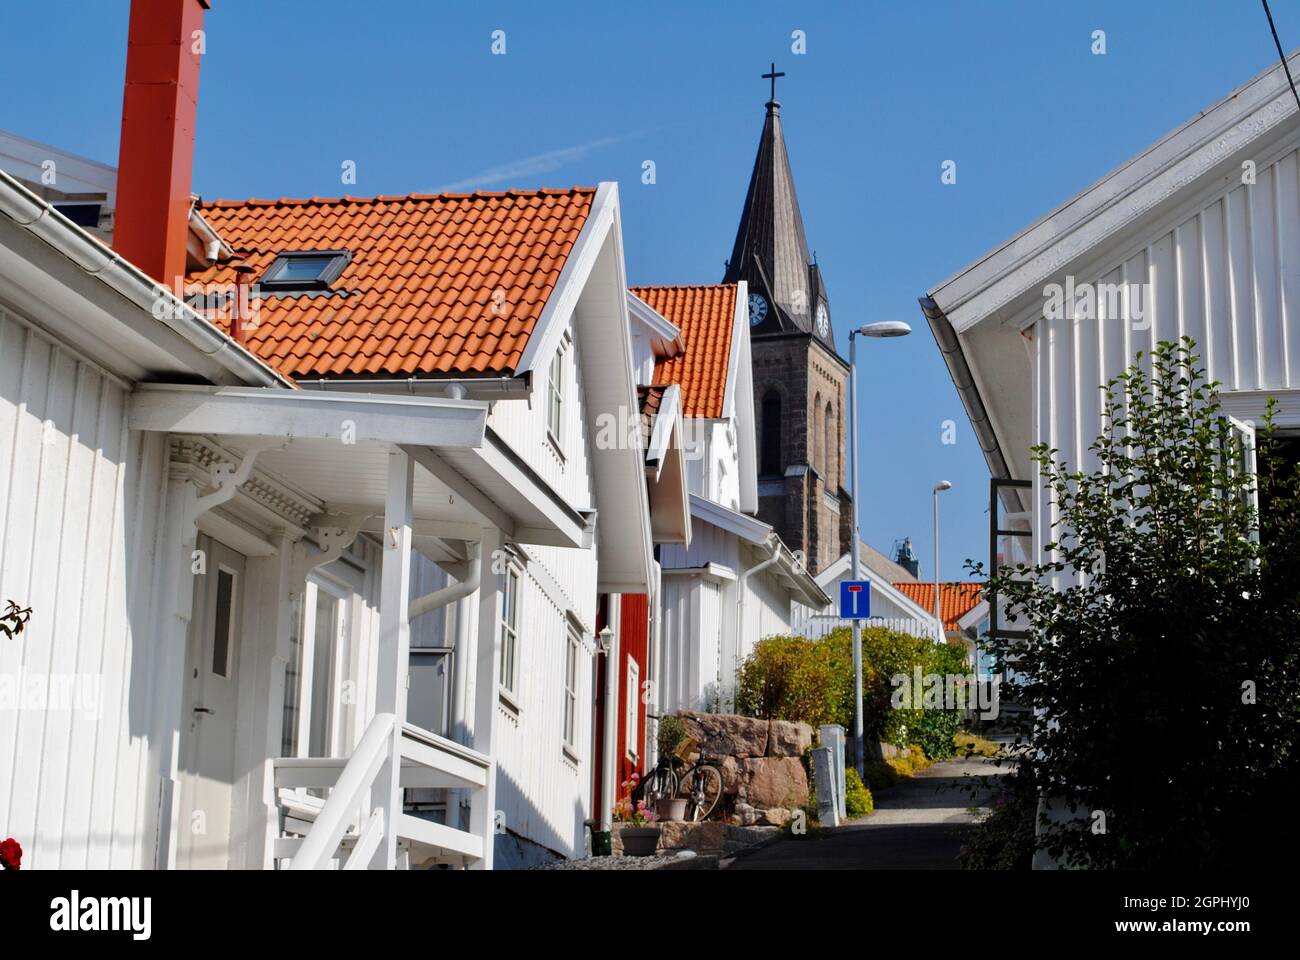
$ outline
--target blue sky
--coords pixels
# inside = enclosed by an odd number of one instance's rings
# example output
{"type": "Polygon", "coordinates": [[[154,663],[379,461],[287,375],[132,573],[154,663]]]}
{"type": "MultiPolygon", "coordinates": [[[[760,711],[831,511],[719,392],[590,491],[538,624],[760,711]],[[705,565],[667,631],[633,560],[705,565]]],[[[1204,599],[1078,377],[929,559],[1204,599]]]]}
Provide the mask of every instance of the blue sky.
{"type": "MultiPolygon", "coordinates": [[[[931,486],[944,478],[956,486],[942,498],[943,577],[961,579],[963,559],[987,555],[987,469],[915,298],[1277,60],[1263,11],[1251,0],[986,2],[642,3],[457,3],[422,0],[216,0],[207,18],[208,50],[201,81],[194,186],[205,198],[407,193],[448,187],[493,189],[621,182],[628,277],[634,283],[717,282],[729,255],[762,120],[769,60],[787,73],[777,90],[806,227],[826,279],[842,349],[848,326],[879,319],[907,319],[915,335],[860,350],[860,455],[864,537],[883,551],[910,534],[930,576],[931,486]],[[343,187],[338,175],[345,159],[357,163],[358,183],[343,187]],[[941,163],[957,162],[957,184],[940,184],[941,163]],[[957,444],[941,444],[942,422],[958,422],[957,444]],[[492,31],[505,30],[506,55],[491,55],[492,31]],[[1091,54],[1091,33],[1105,30],[1107,54],[1091,54]],[[639,181],[645,159],[656,162],[657,183],[639,181]],[[794,30],[806,32],[806,54],[791,53],[794,30]]],[[[1,7],[0,128],[115,164],[129,0],[8,0],[1,7]]],[[[1284,48],[1300,47],[1300,1],[1272,0],[1284,48]]]]}

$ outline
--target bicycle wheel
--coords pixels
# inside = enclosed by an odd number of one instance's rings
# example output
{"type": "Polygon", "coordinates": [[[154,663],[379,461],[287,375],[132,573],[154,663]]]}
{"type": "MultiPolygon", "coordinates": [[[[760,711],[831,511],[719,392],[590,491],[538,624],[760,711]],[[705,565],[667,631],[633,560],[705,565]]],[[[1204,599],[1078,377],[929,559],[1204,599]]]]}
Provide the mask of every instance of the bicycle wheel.
{"type": "Polygon", "coordinates": [[[715,812],[723,794],[723,777],[720,768],[710,763],[702,763],[697,765],[689,775],[688,809],[687,814],[688,819],[697,822],[705,821],[715,812]]]}
{"type": "Polygon", "coordinates": [[[632,799],[635,804],[645,800],[652,808],[661,799],[672,797],[677,793],[678,785],[678,779],[676,773],[669,767],[656,767],[642,778],[632,793],[632,799]]]}

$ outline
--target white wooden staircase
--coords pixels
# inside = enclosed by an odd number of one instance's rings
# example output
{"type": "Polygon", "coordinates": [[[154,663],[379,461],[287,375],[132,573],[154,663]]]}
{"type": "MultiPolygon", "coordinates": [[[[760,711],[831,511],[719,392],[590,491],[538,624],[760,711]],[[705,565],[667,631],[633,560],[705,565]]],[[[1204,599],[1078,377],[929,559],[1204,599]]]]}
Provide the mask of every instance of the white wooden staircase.
{"type": "Polygon", "coordinates": [[[484,858],[485,845],[492,843],[491,817],[476,809],[470,820],[481,828],[472,833],[405,813],[401,797],[406,788],[444,788],[468,790],[472,810],[486,803],[493,769],[490,759],[466,747],[409,724],[397,725],[393,713],[375,715],[353,754],[346,758],[277,758],[270,761],[281,826],[272,854],[278,869],[368,869],[394,862],[397,867],[437,864],[471,868],[484,858]],[[397,790],[385,797],[380,774],[388,763],[398,764],[397,790]],[[395,847],[395,858],[385,860],[385,844],[395,847]],[[307,791],[329,790],[324,799],[307,791]]]}

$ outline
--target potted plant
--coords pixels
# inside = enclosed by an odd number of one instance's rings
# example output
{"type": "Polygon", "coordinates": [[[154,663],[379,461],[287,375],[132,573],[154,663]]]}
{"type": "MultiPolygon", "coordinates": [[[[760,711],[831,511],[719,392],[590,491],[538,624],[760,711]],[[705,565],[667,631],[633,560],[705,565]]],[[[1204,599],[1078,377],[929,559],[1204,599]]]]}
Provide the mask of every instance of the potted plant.
{"type": "MultiPolygon", "coordinates": [[[[674,755],[688,738],[685,726],[679,716],[669,715],[660,719],[657,731],[657,744],[660,758],[674,755]]],[[[684,797],[660,798],[656,805],[659,820],[680,822],[685,820],[687,801],[684,797]]]]}
{"type": "Polygon", "coordinates": [[[654,856],[662,830],[657,824],[658,816],[645,800],[632,801],[631,793],[640,778],[634,773],[632,779],[623,782],[623,787],[630,792],[616,803],[613,812],[613,820],[624,825],[620,832],[624,855],[637,857],[654,856]]]}

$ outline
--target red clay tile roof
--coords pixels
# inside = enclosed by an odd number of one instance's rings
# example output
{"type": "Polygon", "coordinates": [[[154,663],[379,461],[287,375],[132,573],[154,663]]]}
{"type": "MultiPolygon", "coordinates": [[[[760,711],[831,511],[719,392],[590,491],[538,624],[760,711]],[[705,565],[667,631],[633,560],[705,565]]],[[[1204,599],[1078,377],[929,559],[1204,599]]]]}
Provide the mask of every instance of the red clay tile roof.
{"type": "Polygon", "coordinates": [[[682,415],[715,418],[722,417],[735,313],[736,286],[732,284],[717,285],[632,287],[630,291],[680,329],[684,350],[676,357],[658,360],[652,377],[656,384],[678,384],[681,388],[682,415]]]}
{"type": "Polygon", "coordinates": [[[643,448],[648,450],[653,430],[654,422],[660,411],[667,386],[657,385],[653,386],[641,386],[637,387],[640,412],[643,448]]]}
{"type": "Polygon", "coordinates": [[[188,283],[234,284],[236,262],[253,266],[252,280],[260,279],[279,253],[286,251],[347,249],[353,257],[327,296],[273,295],[261,300],[257,327],[248,332],[247,347],[283,374],[294,378],[512,375],[593,204],[594,188],[524,192],[230,201],[201,204],[202,215],[243,260],[190,274],[188,283]]]}
{"type": "MultiPolygon", "coordinates": [[[[959,629],[958,621],[982,601],[981,592],[983,585],[977,582],[962,582],[950,583],[946,582],[941,584],[940,597],[940,613],[945,623],[945,631],[955,631],[959,629]]],[[[924,609],[932,613],[934,609],[935,589],[933,582],[896,582],[893,586],[924,609]]]]}

